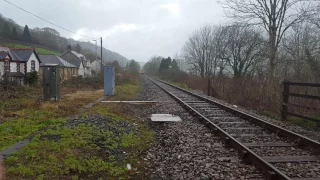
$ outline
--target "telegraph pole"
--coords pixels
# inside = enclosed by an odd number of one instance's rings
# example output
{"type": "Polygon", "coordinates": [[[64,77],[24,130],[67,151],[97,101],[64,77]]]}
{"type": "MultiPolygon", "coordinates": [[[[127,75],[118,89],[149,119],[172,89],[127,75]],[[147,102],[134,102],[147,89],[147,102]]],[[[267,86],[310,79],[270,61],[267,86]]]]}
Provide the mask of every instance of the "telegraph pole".
{"type": "Polygon", "coordinates": [[[101,69],[101,75],[103,78],[103,67],[102,63],[103,59],[103,54],[102,47],[103,49],[102,42],[102,36],[101,38],[101,63],[100,61],[101,65],[100,63],[101,69]]]}

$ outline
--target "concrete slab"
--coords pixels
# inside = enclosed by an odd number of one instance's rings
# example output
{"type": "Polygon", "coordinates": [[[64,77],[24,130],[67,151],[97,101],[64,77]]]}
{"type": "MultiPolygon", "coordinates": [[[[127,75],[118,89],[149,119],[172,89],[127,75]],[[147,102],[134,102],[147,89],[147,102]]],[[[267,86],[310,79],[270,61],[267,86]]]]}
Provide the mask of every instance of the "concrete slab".
{"type": "Polygon", "coordinates": [[[6,158],[6,157],[10,156],[13,152],[17,151],[29,143],[30,141],[29,139],[25,139],[23,140],[18,142],[7,149],[2,151],[1,153],[0,151],[0,159],[6,158]]]}
{"type": "Polygon", "coordinates": [[[151,121],[156,122],[177,122],[182,121],[180,117],[178,116],[177,116],[170,114],[152,114],[151,117],[151,121]]]}
{"type": "Polygon", "coordinates": [[[136,104],[154,104],[159,102],[157,101],[100,101],[103,103],[121,103],[136,104]]]}

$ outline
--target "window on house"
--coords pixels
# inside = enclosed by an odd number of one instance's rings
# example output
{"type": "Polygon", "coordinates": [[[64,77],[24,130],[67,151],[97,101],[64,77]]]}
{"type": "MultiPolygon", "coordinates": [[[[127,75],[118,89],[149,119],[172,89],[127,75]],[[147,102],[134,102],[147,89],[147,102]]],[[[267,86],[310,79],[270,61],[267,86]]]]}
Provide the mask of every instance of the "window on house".
{"type": "Polygon", "coordinates": [[[16,71],[19,72],[20,72],[20,65],[19,61],[16,65],[16,71]]]}
{"type": "Polygon", "coordinates": [[[31,71],[35,71],[35,61],[33,59],[31,62],[31,71]]]}
{"type": "Polygon", "coordinates": [[[6,71],[10,71],[10,64],[9,60],[5,60],[4,65],[4,70],[6,71]]]}

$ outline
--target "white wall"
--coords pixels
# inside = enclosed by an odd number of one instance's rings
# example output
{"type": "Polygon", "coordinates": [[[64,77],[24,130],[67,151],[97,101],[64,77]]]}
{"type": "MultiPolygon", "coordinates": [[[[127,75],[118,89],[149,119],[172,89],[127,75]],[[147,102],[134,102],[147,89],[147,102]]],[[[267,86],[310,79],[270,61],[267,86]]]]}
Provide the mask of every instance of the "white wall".
{"type": "Polygon", "coordinates": [[[39,72],[39,68],[40,68],[39,62],[36,57],[34,53],[33,52],[29,59],[27,63],[27,72],[31,72],[31,61],[34,60],[35,62],[35,69],[38,73],[39,72]]]}
{"type": "Polygon", "coordinates": [[[20,73],[21,71],[24,75],[25,73],[25,63],[20,63],[20,73]]]}
{"type": "Polygon", "coordinates": [[[17,66],[16,62],[10,62],[10,72],[16,72],[16,68],[17,66]]]}
{"type": "Polygon", "coordinates": [[[79,76],[83,76],[84,78],[84,68],[82,63],[80,63],[80,68],[79,66],[78,74],[79,76]]]}
{"type": "Polygon", "coordinates": [[[4,62],[0,62],[0,78],[1,80],[3,73],[4,75],[4,62]]]}
{"type": "Polygon", "coordinates": [[[92,62],[91,65],[91,69],[95,71],[96,73],[100,72],[100,67],[101,65],[99,61],[96,60],[92,62]]]}

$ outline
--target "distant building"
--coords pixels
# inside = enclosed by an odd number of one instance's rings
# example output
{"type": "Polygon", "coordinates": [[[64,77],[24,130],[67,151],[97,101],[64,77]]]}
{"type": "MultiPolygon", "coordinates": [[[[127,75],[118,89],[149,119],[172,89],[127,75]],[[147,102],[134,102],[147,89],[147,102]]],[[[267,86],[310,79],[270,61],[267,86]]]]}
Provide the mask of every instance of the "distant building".
{"type": "Polygon", "coordinates": [[[39,55],[40,59],[41,59],[40,68],[39,75],[40,73],[40,78],[42,78],[43,70],[43,66],[47,65],[51,65],[54,64],[59,65],[60,69],[60,75],[61,81],[67,80],[71,78],[71,77],[75,77],[78,76],[78,70],[77,66],[55,55],[39,55]]]}
{"type": "Polygon", "coordinates": [[[25,77],[28,72],[32,72],[34,71],[39,72],[40,64],[41,62],[39,57],[35,50],[30,48],[18,48],[0,47],[0,78],[4,78],[4,75],[11,80],[15,79],[19,79],[19,81],[25,77]]]}
{"type": "Polygon", "coordinates": [[[69,45],[67,51],[60,56],[61,58],[74,65],[78,68],[78,75],[81,76],[86,77],[91,76],[91,73],[90,60],[87,60],[85,56],[77,52],[73,51],[72,51],[70,46],[69,45]]]}
{"type": "Polygon", "coordinates": [[[7,70],[9,73],[10,69],[10,63],[12,60],[11,56],[10,56],[9,52],[5,51],[0,51],[0,77],[2,77],[7,70]]]}
{"type": "MultiPolygon", "coordinates": [[[[97,60],[99,59],[91,61],[90,65],[92,74],[97,74],[101,72],[101,60],[97,60]]],[[[104,64],[106,63],[102,63],[102,66],[106,65],[104,64]]]]}

